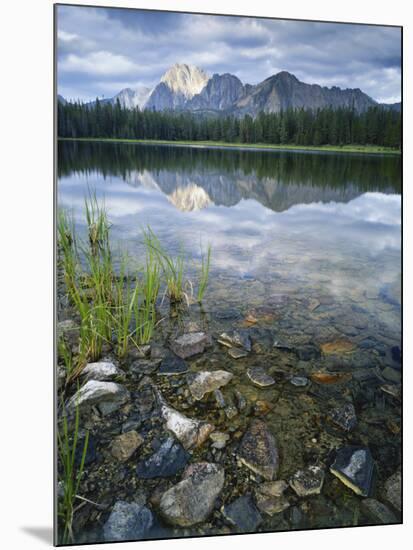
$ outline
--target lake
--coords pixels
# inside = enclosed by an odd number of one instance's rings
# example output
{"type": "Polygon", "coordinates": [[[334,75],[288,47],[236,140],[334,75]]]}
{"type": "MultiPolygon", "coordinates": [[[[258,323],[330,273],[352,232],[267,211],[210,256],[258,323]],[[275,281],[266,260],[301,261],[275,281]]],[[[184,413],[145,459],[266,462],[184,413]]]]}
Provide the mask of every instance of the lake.
{"type": "MultiPolygon", "coordinates": [[[[401,157],[393,156],[277,151],[250,151],[94,142],[58,142],[58,205],[72,211],[79,234],[84,236],[84,199],[90,189],[104,200],[110,217],[113,247],[117,255],[127,250],[133,267],[143,263],[142,229],[149,225],[171,254],[185,253],[187,263],[188,294],[195,285],[201,253],[211,244],[212,252],[210,279],[202,307],[192,304],[182,315],[183,323],[196,322],[215,337],[238,327],[250,331],[254,354],[234,361],[217,342],[207,354],[189,363],[192,370],[214,366],[234,372],[235,387],[252,403],[267,403],[266,420],[278,436],[281,452],[280,479],[286,479],[306,464],[320,461],[327,465],[331,450],[347,443],[368,445],[378,465],[378,488],[400,465],[400,403],[380,388],[400,383],[401,355],[401,157]],[[351,434],[335,432],[328,420],[330,409],[344,400],[353,400],[358,416],[357,430],[351,434]],[[278,382],[274,387],[260,389],[252,385],[245,375],[248,366],[265,366],[278,382]],[[348,385],[316,383],[319,373],[349,374],[353,381],[348,385]],[[290,381],[294,376],[307,380],[303,387],[290,381]]],[[[359,524],[354,511],[360,501],[329,473],[328,490],[311,501],[302,524],[291,512],[264,525],[264,531],[359,524]]],[[[165,302],[158,305],[164,320],[160,327],[162,338],[174,332],[175,315],[170,319],[165,302]]],[[[244,424],[229,420],[227,428],[235,432],[244,424]]]]}

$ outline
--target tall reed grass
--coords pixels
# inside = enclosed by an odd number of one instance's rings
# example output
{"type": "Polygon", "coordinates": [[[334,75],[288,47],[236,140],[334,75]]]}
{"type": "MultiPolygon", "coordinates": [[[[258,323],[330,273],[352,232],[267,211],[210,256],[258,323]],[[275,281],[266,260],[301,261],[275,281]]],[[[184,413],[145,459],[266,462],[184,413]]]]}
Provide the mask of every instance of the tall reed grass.
{"type": "Polygon", "coordinates": [[[203,298],[208,282],[210,266],[211,256],[211,245],[208,245],[206,257],[201,248],[201,268],[199,281],[198,288],[197,298],[198,302],[202,302],[203,298]]]}

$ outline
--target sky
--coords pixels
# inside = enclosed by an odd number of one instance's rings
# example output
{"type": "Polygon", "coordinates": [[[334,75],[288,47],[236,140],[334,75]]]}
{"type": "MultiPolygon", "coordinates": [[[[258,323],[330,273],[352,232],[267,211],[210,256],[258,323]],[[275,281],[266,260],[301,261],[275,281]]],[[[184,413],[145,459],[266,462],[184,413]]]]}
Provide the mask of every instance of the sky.
{"type": "Polygon", "coordinates": [[[169,67],[176,63],[185,63],[198,66],[209,74],[229,72],[239,77],[243,83],[256,84],[268,77],[283,70],[291,72],[303,82],[345,88],[359,88],[377,101],[389,103],[400,101],[401,91],[401,29],[393,27],[328,23],[220,16],[214,16],[109,8],[98,8],[75,6],[58,6],[57,33],[58,93],[67,99],[91,100],[97,97],[111,97],[125,87],[154,86],[169,67]]]}

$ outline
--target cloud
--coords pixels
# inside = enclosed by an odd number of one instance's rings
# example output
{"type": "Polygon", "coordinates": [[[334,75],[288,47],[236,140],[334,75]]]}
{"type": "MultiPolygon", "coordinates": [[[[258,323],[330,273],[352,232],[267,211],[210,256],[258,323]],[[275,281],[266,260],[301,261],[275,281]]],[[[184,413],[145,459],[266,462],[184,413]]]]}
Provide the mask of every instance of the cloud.
{"type": "Polygon", "coordinates": [[[235,74],[244,82],[255,84],[281,70],[288,70],[304,81],[329,86],[358,87],[376,100],[387,102],[399,100],[401,91],[401,32],[399,28],[382,26],[308,22],[222,16],[205,16],[193,14],[75,6],[58,6],[58,72],[59,92],[66,96],[90,99],[102,94],[113,95],[118,92],[119,74],[128,86],[133,87],[138,81],[150,87],[156,84],[167,68],[175,62],[185,62],[198,65],[211,74],[227,72],[235,74]],[[105,76],[96,80],[95,75],[105,76]]]}

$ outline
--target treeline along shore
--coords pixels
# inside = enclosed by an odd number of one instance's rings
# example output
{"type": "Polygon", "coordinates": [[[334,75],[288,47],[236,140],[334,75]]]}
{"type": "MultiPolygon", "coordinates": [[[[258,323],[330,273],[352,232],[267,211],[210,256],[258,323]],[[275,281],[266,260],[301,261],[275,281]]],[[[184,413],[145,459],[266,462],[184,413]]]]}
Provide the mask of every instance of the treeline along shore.
{"type": "Polygon", "coordinates": [[[242,118],[231,115],[215,116],[172,111],[157,111],[122,108],[119,102],[114,105],[97,100],[92,104],[58,102],[58,136],[64,138],[101,138],[203,142],[207,141],[228,143],[309,146],[344,146],[355,145],[391,148],[398,151],[401,147],[401,114],[397,111],[374,106],[361,114],[350,108],[308,110],[302,109],[296,110],[290,109],[276,113],[260,113],[256,118],[246,115],[242,118]]]}

